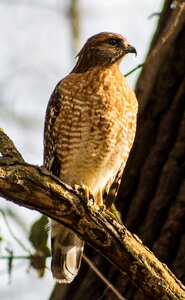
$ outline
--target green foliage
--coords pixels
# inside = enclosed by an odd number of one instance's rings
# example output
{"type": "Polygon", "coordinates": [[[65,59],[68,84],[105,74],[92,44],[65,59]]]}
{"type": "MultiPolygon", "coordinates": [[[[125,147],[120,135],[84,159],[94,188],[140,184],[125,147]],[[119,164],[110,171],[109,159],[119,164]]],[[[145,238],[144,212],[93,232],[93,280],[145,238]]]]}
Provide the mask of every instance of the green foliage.
{"type": "Polygon", "coordinates": [[[39,276],[43,276],[44,274],[45,265],[46,257],[50,256],[50,251],[48,247],[47,248],[48,232],[46,229],[46,227],[48,223],[48,218],[45,216],[41,216],[32,226],[30,232],[29,239],[31,243],[35,250],[35,254],[31,255],[30,259],[31,266],[37,270],[39,274],[39,276]]]}

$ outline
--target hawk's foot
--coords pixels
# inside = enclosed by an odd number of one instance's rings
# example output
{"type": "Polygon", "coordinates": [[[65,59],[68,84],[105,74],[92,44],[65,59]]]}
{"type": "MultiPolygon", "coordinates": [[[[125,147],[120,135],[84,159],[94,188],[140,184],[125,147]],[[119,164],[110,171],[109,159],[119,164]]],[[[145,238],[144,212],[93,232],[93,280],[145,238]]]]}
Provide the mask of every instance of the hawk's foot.
{"type": "Polygon", "coordinates": [[[107,209],[105,204],[99,204],[98,202],[98,206],[101,211],[105,211],[107,215],[108,214],[112,219],[116,219],[115,214],[114,216],[114,212],[113,214],[110,210],[107,209]]]}
{"type": "Polygon", "coordinates": [[[81,185],[75,184],[73,188],[80,193],[80,195],[88,201],[93,201],[93,203],[95,202],[94,197],[91,191],[88,186],[87,186],[83,184],[81,185]]]}
{"type": "Polygon", "coordinates": [[[105,210],[106,214],[108,214],[111,218],[116,220],[116,216],[109,210],[107,209],[105,210]]]}

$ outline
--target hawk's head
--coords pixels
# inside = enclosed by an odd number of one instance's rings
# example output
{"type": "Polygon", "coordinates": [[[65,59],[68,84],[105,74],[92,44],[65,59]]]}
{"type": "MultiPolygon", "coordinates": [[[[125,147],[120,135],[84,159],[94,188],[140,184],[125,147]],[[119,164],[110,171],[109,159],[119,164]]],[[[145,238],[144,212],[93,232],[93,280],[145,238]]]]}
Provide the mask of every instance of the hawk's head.
{"type": "Polygon", "coordinates": [[[77,56],[78,56],[78,60],[73,72],[80,72],[87,71],[89,68],[99,66],[105,67],[109,67],[115,63],[119,63],[124,56],[128,53],[133,53],[137,54],[136,49],[128,43],[122,35],[109,32],[103,32],[90,37],[87,41],[82,49],[77,56]]]}

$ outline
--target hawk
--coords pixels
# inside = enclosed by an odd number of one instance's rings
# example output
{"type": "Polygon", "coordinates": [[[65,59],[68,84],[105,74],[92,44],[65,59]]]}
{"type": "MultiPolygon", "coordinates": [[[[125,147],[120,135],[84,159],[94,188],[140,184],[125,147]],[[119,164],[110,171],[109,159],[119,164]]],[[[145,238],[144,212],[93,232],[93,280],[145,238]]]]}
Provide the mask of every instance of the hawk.
{"type": "MultiPolygon", "coordinates": [[[[122,59],[127,53],[136,53],[135,48],[128,43],[125,38],[121,35],[109,32],[102,32],[89,38],[78,55],[77,63],[71,73],[61,80],[57,85],[52,94],[48,104],[45,121],[44,140],[44,163],[45,167],[64,182],[72,186],[77,185],[84,185],[88,187],[92,193],[97,204],[100,206],[104,203],[108,207],[112,204],[117,194],[120,180],[134,140],[136,129],[136,120],[138,108],[137,100],[134,93],[129,86],[125,78],[120,71],[119,66],[122,59]]],[[[72,281],[78,272],[80,266],[84,243],[78,236],[69,229],[55,221],[51,221],[52,253],[52,258],[51,267],[54,278],[59,283],[68,283],[72,281]]]]}

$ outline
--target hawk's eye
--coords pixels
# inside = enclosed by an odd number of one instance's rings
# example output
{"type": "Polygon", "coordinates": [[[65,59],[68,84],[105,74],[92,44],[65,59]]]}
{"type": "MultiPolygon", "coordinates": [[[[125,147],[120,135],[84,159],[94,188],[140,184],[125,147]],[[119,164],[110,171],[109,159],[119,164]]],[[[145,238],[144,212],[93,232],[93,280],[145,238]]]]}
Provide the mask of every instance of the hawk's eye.
{"type": "Polygon", "coordinates": [[[120,42],[120,39],[118,38],[111,38],[107,40],[108,43],[113,46],[117,46],[120,42]]]}

